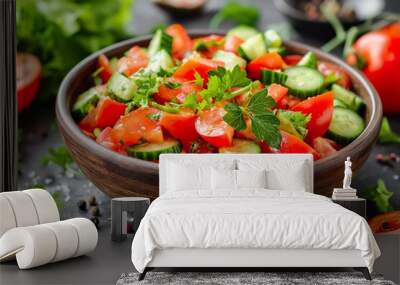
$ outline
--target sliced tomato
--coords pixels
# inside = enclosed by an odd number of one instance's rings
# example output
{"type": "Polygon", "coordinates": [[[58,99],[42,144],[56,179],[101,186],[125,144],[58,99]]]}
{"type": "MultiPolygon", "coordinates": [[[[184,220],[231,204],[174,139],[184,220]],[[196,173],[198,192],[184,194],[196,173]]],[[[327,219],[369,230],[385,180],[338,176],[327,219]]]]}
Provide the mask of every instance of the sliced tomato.
{"type": "Polygon", "coordinates": [[[340,78],[337,82],[340,85],[346,88],[347,89],[351,88],[351,79],[350,77],[344,69],[335,64],[321,61],[319,61],[318,64],[318,70],[325,76],[332,74],[333,74],[340,78]]]}
{"type": "Polygon", "coordinates": [[[329,139],[321,137],[316,137],[318,138],[313,139],[312,143],[312,147],[320,154],[321,158],[324,158],[334,154],[339,148],[339,146],[333,141],[329,139]]]}
{"type": "Polygon", "coordinates": [[[102,70],[100,73],[100,78],[101,78],[103,83],[109,82],[108,81],[112,75],[113,72],[108,58],[103,54],[101,54],[98,58],[98,67],[103,69],[102,70]]]}
{"type": "Polygon", "coordinates": [[[307,126],[308,131],[306,139],[311,142],[313,138],[319,137],[324,135],[328,129],[332,118],[333,110],[333,102],[334,98],[333,93],[330,91],[320,95],[309,98],[297,104],[290,109],[296,111],[302,112],[304,114],[311,114],[311,119],[307,126]]]}
{"type": "Polygon", "coordinates": [[[117,67],[118,72],[123,73],[127,76],[129,76],[133,74],[138,71],[138,70],[147,66],[149,61],[149,59],[147,53],[138,46],[134,46],[128,51],[126,56],[122,57],[118,60],[117,67]]]}
{"type": "Polygon", "coordinates": [[[173,37],[172,48],[172,53],[174,58],[181,59],[185,56],[185,53],[192,50],[192,45],[193,47],[192,41],[188,34],[186,30],[182,25],[178,24],[172,24],[165,30],[167,34],[168,34],[173,37]]]}
{"type": "Polygon", "coordinates": [[[41,64],[38,58],[32,54],[26,53],[17,53],[16,60],[17,94],[18,112],[20,112],[29,106],[35,97],[39,88],[41,79],[41,64]]]}
{"type": "Polygon", "coordinates": [[[234,132],[234,129],[230,126],[222,119],[225,114],[225,110],[223,108],[219,108],[215,107],[215,108],[209,110],[201,111],[195,123],[196,130],[205,141],[216,147],[225,147],[231,145],[234,132]]]}
{"type": "Polygon", "coordinates": [[[266,143],[262,141],[257,141],[257,144],[260,146],[262,154],[263,153],[271,153],[272,151],[269,145],[266,143]]]}
{"type": "Polygon", "coordinates": [[[284,87],[281,85],[273,83],[268,88],[268,95],[269,95],[273,98],[276,103],[276,105],[279,109],[280,103],[285,96],[287,95],[288,91],[289,90],[285,87],[284,87]]]}
{"type": "Polygon", "coordinates": [[[218,66],[223,66],[223,62],[216,61],[209,59],[199,57],[197,58],[192,58],[183,63],[182,65],[178,67],[173,76],[179,78],[183,78],[189,80],[194,80],[195,78],[194,76],[196,72],[205,80],[209,79],[208,78],[208,73],[209,71],[217,69],[218,66]]]}
{"type": "Polygon", "coordinates": [[[164,104],[176,98],[179,103],[183,103],[185,98],[189,93],[194,92],[199,92],[202,88],[192,82],[189,82],[184,79],[180,78],[174,78],[172,77],[167,79],[167,81],[182,84],[176,88],[171,88],[166,84],[161,84],[158,92],[154,96],[155,101],[161,104],[164,104]]]}
{"type": "Polygon", "coordinates": [[[96,139],[96,142],[105,147],[114,151],[121,152],[122,152],[123,148],[123,147],[120,142],[117,141],[115,136],[114,134],[114,130],[110,127],[106,127],[98,136],[96,139]]]}
{"type": "Polygon", "coordinates": [[[283,59],[286,64],[287,65],[291,66],[293,65],[297,65],[300,60],[301,60],[303,56],[302,55],[298,55],[294,54],[295,55],[291,55],[283,56],[283,59]]]}
{"type": "Polygon", "coordinates": [[[198,138],[198,139],[190,143],[187,143],[183,145],[184,150],[189,153],[216,153],[218,149],[213,146],[202,139],[200,138],[198,138]]]}
{"type": "Polygon", "coordinates": [[[87,132],[92,133],[95,128],[96,128],[96,114],[97,112],[95,107],[94,107],[92,108],[91,108],[86,116],[79,122],[79,126],[81,130],[87,132]]]}
{"type": "Polygon", "coordinates": [[[281,153],[309,153],[313,155],[315,161],[316,160],[320,159],[320,154],[309,145],[297,137],[288,133],[281,131],[281,135],[282,137],[280,146],[279,151],[281,153]]]}
{"type": "Polygon", "coordinates": [[[238,49],[240,45],[244,42],[244,40],[236,36],[232,35],[232,36],[227,37],[225,41],[224,48],[226,51],[231,52],[237,54],[238,54],[238,49]]]}
{"type": "Polygon", "coordinates": [[[122,103],[115,101],[108,97],[102,97],[99,102],[96,108],[96,118],[95,116],[96,127],[101,128],[109,127],[113,126],[124,113],[126,108],[126,105],[122,103]]]}
{"type": "Polygon", "coordinates": [[[144,107],[135,110],[126,115],[121,117],[114,127],[114,133],[117,141],[120,141],[126,145],[130,145],[137,144],[141,141],[144,140],[151,143],[159,143],[163,141],[163,135],[161,127],[159,121],[152,117],[160,114],[159,110],[152,108],[144,107]]]}
{"type": "Polygon", "coordinates": [[[207,58],[212,58],[213,56],[218,50],[223,49],[224,45],[225,39],[223,36],[215,35],[210,35],[208,36],[195,39],[195,43],[199,43],[200,42],[204,45],[205,49],[204,50],[200,50],[199,53],[203,56],[207,58]]]}
{"type": "Polygon", "coordinates": [[[186,142],[190,143],[197,139],[199,135],[195,128],[195,122],[197,118],[196,113],[195,115],[193,111],[185,110],[177,114],[163,112],[160,119],[160,123],[163,128],[168,131],[170,135],[184,143],[186,142]]]}
{"type": "Polygon", "coordinates": [[[291,95],[287,95],[283,97],[278,104],[277,108],[278,107],[280,109],[289,109],[294,106],[301,102],[301,101],[302,100],[297,97],[291,95]]]}
{"type": "Polygon", "coordinates": [[[247,66],[248,77],[255,80],[260,79],[260,75],[261,69],[269,69],[271,70],[282,69],[284,65],[284,62],[282,58],[279,54],[275,52],[270,52],[272,53],[267,53],[251,61],[247,66]]]}

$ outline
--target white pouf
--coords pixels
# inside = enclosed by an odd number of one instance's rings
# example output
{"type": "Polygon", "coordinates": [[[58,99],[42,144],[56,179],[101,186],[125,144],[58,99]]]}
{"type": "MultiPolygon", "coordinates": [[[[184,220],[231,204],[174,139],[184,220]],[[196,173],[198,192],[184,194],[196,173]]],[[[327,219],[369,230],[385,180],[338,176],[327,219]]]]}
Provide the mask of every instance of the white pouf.
{"type": "Polygon", "coordinates": [[[9,201],[15,217],[17,227],[23,227],[35,225],[39,223],[38,216],[34,205],[32,200],[29,195],[20,191],[15,191],[11,192],[6,192],[0,193],[0,195],[4,197],[9,201]]]}
{"type": "Polygon", "coordinates": [[[13,210],[9,201],[5,197],[0,195],[0,237],[6,232],[11,229],[16,227],[17,226],[13,210]]]}
{"type": "Polygon", "coordinates": [[[57,206],[53,198],[50,193],[45,190],[39,189],[28,189],[21,192],[28,194],[32,200],[36,210],[40,224],[55,222],[60,220],[60,218],[57,206]]]}

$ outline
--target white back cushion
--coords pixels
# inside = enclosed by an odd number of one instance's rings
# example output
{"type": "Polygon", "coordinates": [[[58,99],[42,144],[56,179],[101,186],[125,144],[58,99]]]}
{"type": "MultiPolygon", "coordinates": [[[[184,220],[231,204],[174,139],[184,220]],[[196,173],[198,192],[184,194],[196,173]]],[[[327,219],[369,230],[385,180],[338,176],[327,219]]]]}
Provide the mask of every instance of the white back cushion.
{"type": "Polygon", "coordinates": [[[267,188],[268,186],[267,181],[267,172],[265,169],[259,170],[244,170],[238,169],[240,170],[235,170],[236,174],[236,177],[237,189],[248,188],[256,188],[258,189],[263,188],[267,188]]]}

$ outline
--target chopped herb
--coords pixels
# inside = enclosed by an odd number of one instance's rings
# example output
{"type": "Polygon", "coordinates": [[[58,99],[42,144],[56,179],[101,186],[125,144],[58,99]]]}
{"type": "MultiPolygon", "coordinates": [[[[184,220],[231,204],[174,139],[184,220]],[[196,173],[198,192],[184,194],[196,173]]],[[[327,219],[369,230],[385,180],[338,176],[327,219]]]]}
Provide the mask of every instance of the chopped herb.
{"type": "Polygon", "coordinates": [[[164,85],[168,87],[170,89],[176,89],[182,86],[182,84],[178,82],[168,81],[168,80],[164,82],[164,85]]]}
{"type": "Polygon", "coordinates": [[[393,132],[390,126],[388,119],[385,116],[382,120],[381,129],[380,128],[379,138],[379,142],[384,144],[387,143],[400,143],[400,135],[393,132]]]}
{"type": "Polygon", "coordinates": [[[257,23],[260,17],[260,12],[258,8],[252,5],[243,5],[238,3],[234,1],[228,1],[220,10],[211,20],[209,26],[214,29],[219,27],[222,22],[228,21],[234,23],[232,24],[241,25],[256,26],[257,23]]]}
{"type": "Polygon", "coordinates": [[[196,92],[191,92],[185,97],[183,105],[185,107],[190,108],[194,110],[196,110],[197,107],[198,109],[198,98],[196,92]]]}
{"type": "Polygon", "coordinates": [[[224,40],[210,39],[212,40],[210,40],[199,39],[195,41],[194,48],[197,51],[207,51],[211,48],[214,47],[218,47],[223,46],[224,42],[224,40]]]}
{"type": "Polygon", "coordinates": [[[162,22],[156,24],[150,28],[150,33],[153,34],[158,30],[165,30],[167,28],[167,24],[166,24],[162,22]]]}
{"type": "Polygon", "coordinates": [[[176,68],[174,68],[168,69],[168,70],[161,67],[160,69],[161,70],[157,72],[157,76],[162,77],[168,77],[172,76],[176,68]]]}
{"type": "Polygon", "coordinates": [[[71,156],[69,152],[65,146],[61,146],[57,148],[50,148],[45,156],[43,156],[42,160],[42,164],[45,165],[53,164],[59,166],[65,171],[69,168],[70,168],[73,162],[72,156],[71,156]]]}
{"type": "Polygon", "coordinates": [[[160,78],[153,74],[149,75],[142,75],[135,77],[134,76],[134,81],[137,87],[137,89],[135,93],[132,101],[135,106],[148,106],[149,99],[151,95],[155,94],[158,90],[160,83],[160,78]]]}
{"type": "Polygon", "coordinates": [[[389,191],[386,186],[383,180],[379,179],[376,186],[367,189],[363,191],[364,197],[368,200],[375,203],[375,205],[378,211],[384,213],[384,212],[388,212],[393,210],[392,205],[391,207],[389,199],[393,196],[393,192],[389,191]]]}
{"type": "Polygon", "coordinates": [[[240,107],[234,103],[227,104],[225,107],[226,112],[224,119],[228,124],[237,130],[243,130],[246,126],[243,115],[245,114],[250,118],[252,130],[255,136],[260,140],[267,142],[271,147],[278,148],[281,140],[281,136],[278,129],[280,122],[276,116],[272,113],[271,109],[275,104],[275,102],[271,96],[267,96],[267,89],[263,89],[252,96],[247,107],[240,107]]]}
{"type": "Polygon", "coordinates": [[[277,112],[277,117],[279,118],[281,127],[284,130],[298,137],[303,140],[307,134],[308,131],[306,127],[309,122],[311,119],[311,115],[306,115],[300,112],[291,111],[287,110],[279,110],[279,112],[277,112]]]}
{"type": "Polygon", "coordinates": [[[158,121],[160,118],[161,114],[159,113],[151,113],[147,115],[148,118],[152,120],[158,121]]]}
{"type": "Polygon", "coordinates": [[[195,79],[194,80],[195,85],[200,86],[198,87],[203,87],[204,83],[204,80],[198,72],[196,71],[194,75],[195,79]]]}

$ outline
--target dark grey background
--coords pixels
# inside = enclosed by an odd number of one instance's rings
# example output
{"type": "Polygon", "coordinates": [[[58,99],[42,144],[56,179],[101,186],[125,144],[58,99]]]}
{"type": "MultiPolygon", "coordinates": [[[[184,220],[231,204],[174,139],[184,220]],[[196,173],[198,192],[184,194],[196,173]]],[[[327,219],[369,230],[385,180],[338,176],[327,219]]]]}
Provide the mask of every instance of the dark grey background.
{"type": "MultiPolygon", "coordinates": [[[[0,266],[0,284],[114,284],[120,275],[125,272],[134,271],[130,259],[130,240],[120,243],[111,242],[109,232],[110,200],[90,182],[80,174],[75,165],[74,170],[65,172],[54,166],[42,166],[41,159],[51,147],[57,147],[63,144],[55,122],[54,111],[54,103],[45,103],[36,101],[32,107],[20,116],[20,146],[20,166],[19,189],[25,189],[37,184],[44,184],[50,192],[60,192],[66,208],[60,211],[63,219],[80,216],[87,217],[87,213],[79,211],[76,205],[77,201],[94,195],[99,202],[102,215],[100,219],[101,224],[99,244],[95,252],[90,255],[29,270],[19,270],[14,262],[4,264],[0,266]]],[[[203,15],[184,20],[172,19],[165,13],[146,0],[137,0],[134,5],[132,29],[137,35],[148,33],[154,25],[164,22],[181,22],[188,28],[206,28],[211,17],[224,1],[210,1],[203,15]]],[[[376,145],[366,164],[355,175],[353,186],[359,189],[363,189],[374,185],[378,178],[383,178],[389,189],[395,193],[391,201],[396,208],[400,208],[400,165],[391,168],[377,164],[374,156],[379,153],[387,154],[393,152],[400,153],[400,145],[376,145]]],[[[269,24],[286,21],[283,17],[277,12],[272,1],[246,1],[258,6],[262,12],[262,18],[258,27],[263,31],[269,24]]],[[[317,46],[323,44],[317,40],[309,38],[302,34],[294,34],[294,39],[317,46]]],[[[386,9],[391,12],[400,11],[400,1],[387,1],[386,9]]],[[[400,115],[389,117],[393,129],[400,134],[400,115]]],[[[221,26],[228,29],[229,25],[221,26]]]]}

